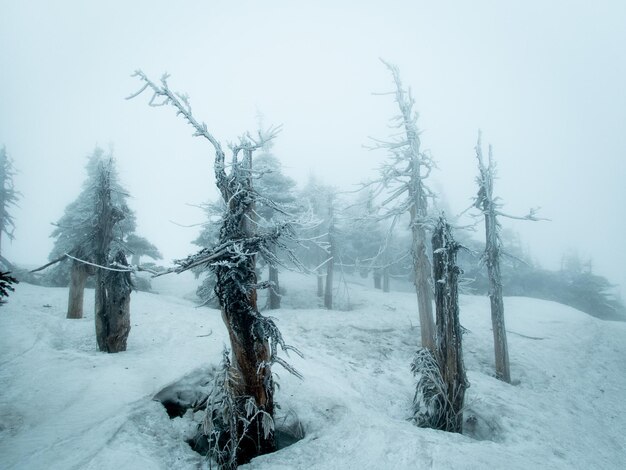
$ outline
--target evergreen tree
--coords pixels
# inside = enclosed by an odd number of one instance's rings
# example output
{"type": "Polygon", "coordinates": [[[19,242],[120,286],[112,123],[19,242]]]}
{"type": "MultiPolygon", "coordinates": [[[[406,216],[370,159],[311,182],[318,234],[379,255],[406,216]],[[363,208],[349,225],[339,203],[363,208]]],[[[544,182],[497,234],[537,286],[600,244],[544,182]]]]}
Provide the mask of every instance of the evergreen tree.
{"type": "MultiPolygon", "coordinates": [[[[335,189],[322,183],[315,176],[311,176],[300,193],[300,197],[306,204],[316,222],[311,227],[307,227],[301,238],[307,240],[300,251],[298,251],[298,257],[306,266],[315,270],[317,277],[317,295],[320,299],[328,297],[325,292],[329,284],[332,290],[332,275],[330,284],[325,277],[332,271],[332,257],[331,252],[336,251],[336,246],[332,242],[336,241],[336,231],[333,206],[335,189]],[[331,266],[329,271],[329,262],[331,266]]],[[[325,304],[329,303],[325,299],[325,304]]]]}
{"type": "Polygon", "coordinates": [[[1,255],[1,244],[2,234],[4,234],[13,241],[15,225],[13,217],[10,211],[11,207],[15,207],[21,194],[14,188],[13,177],[15,174],[15,169],[12,160],[8,154],[4,146],[0,150],[0,257],[1,255]]]}
{"type": "MultiPolygon", "coordinates": [[[[225,204],[222,201],[218,202],[209,202],[201,206],[205,213],[207,218],[199,235],[192,243],[204,249],[210,249],[218,245],[219,239],[219,233],[221,225],[221,219],[225,209],[225,204]]],[[[215,287],[216,277],[214,271],[205,269],[198,267],[193,270],[196,278],[202,276],[202,281],[195,292],[204,305],[214,308],[219,308],[219,303],[215,294],[215,287]]]]}
{"type": "Polygon", "coordinates": [[[10,272],[4,272],[0,271],[0,305],[6,303],[5,297],[6,299],[9,295],[9,292],[13,292],[15,290],[14,285],[20,282],[17,279],[10,275],[10,272]]]}
{"type": "MultiPolygon", "coordinates": [[[[297,211],[295,190],[295,181],[282,173],[282,166],[279,160],[270,152],[272,143],[270,141],[264,152],[255,157],[253,166],[258,174],[258,179],[255,183],[255,190],[259,195],[256,206],[255,211],[261,219],[261,223],[268,226],[285,220],[285,217],[293,217],[293,213],[297,211]],[[289,212],[289,215],[276,210],[277,206],[289,212]],[[267,200],[272,203],[263,203],[267,200]]],[[[269,289],[267,306],[270,310],[280,308],[280,290],[278,272],[278,266],[269,263],[268,267],[269,275],[269,289]]]]}
{"type": "MultiPolygon", "coordinates": [[[[134,212],[128,207],[127,200],[129,196],[127,191],[121,186],[112,156],[97,146],[88,158],[86,166],[87,177],[79,196],[66,207],[63,215],[56,224],[51,236],[55,239],[49,259],[53,262],[61,261],[51,269],[46,277],[49,284],[60,286],[70,286],[67,318],[82,318],[84,289],[88,278],[96,273],[93,266],[85,263],[96,263],[97,243],[94,231],[98,223],[99,180],[104,167],[108,173],[108,184],[110,188],[110,198],[112,207],[123,216],[112,226],[110,249],[114,252],[133,253],[127,244],[127,238],[135,232],[136,220],[134,212]],[[66,255],[79,259],[68,259],[66,255]]],[[[142,239],[138,236],[135,241],[142,239]]]]}
{"type": "Polygon", "coordinates": [[[126,236],[125,245],[127,250],[132,257],[131,262],[134,265],[139,265],[142,256],[146,256],[156,261],[162,259],[162,255],[156,246],[149,242],[146,238],[139,236],[134,233],[131,233],[126,236]]]}

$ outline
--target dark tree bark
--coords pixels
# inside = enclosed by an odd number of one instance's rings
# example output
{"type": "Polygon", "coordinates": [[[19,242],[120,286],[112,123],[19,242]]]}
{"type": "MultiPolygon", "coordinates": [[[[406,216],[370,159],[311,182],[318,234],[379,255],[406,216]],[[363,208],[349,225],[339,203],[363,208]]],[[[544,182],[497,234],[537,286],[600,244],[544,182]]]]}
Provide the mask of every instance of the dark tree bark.
{"type": "Polygon", "coordinates": [[[444,384],[445,398],[443,402],[444,409],[443,430],[461,433],[463,422],[463,411],[465,391],[468,385],[462,354],[462,331],[459,319],[458,292],[458,278],[460,271],[456,264],[456,256],[459,246],[452,237],[449,226],[442,217],[439,222],[432,238],[435,287],[436,325],[437,334],[436,345],[436,357],[444,384]]]}
{"type": "MultiPolygon", "coordinates": [[[[228,257],[229,266],[216,266],[215,271],[217,280],[215,288],[216,295],[220,303],[223,320],[228,330],[232,351],[232,367],[234,371],[234,395],[242,398],[240,405],[244,406],[243,398],[253,397],[258,408],[273,417],[274,411],[274,388],[271,370],[271,352],[265,329],[265,320],[258,311],[256,285],[256,256],[239,256],[235,254],[228,257]]],[[[228,205],[220,233],[220,244],[233,247],[242,252],[255,253],[259,247],[254,246],[255,230],[252,221],[254,210],[254,199],[250,197],[252,190],[251,166],[252,160],[252,149],[245,147],[243,161],[233,163],[234,177],[228,178],[223,170],[223,155],[218,147],[215,168],[218,187],[228,205]]],[[[263,427],[262,416],[258,414],[241,433],[245,433],[236,452],[236,461],[239,466],[257,456],[277,450],[274,432],[265,433],[263,427]]],[[[240,409],[241,416],[246,416],[245,409],[240,409]]]]}
{"type": "MultiPolygon", "coordinates": [[[[132,288],[131,276],[130,272],[107,271],[104,277],[107,301],[105,306],[106,312],[102,320],[104,322],[101,327],[103,344],[100,349],[109,353],[115,353],[125,351],[127,347],[127,340],[131,328],[130,321],[130,299],[132,288]]],[[[127,261],[123,252],[119,251],[115,258],[116,266],[128,266],[127,261]]]]}
{"type": "Polygon", "coordinates": [[[231,354],[228,394],[233,397],[233,406],[226,411],[233,426],[224,426],[214,421],[211,414],[206,418],[220,429],[218,442],[229,442],[229,452],[225,466],[229,468],[247,463],[254,457],[277,450],[273,426],[274,404],[274,385],[271,369],[272,362],[279,362],[295,373],[291,367],[277,357],[277,346],[287,347],[272,319],[261,316],[257,304],[256,255],[261,254],[267,259],[273,259],[271,249],[285,233],[292,230],[288,222],[269,231],[257,231],[254,208],[256,195],[252,183],[252,152],[262,147],[276,135],[278,129],[271,129],[255,141],[250,135],[241,138],[238,145],[231,146],[232,156],[227,174],[224,152],[219,141],[208,131],[207,126],[194,118],[187,96],[173,93],[167,85],[167,75],[162,78],[160,87],[148,79],[142,71],[135,73],[145,83],[141,90],[129,98],[136,96],[149,87],[153,93],[151,104],[155,100],[172,105],[195,130],[195,135],[207,139],[215,150],[214,170],[217,186],[226,205],[219,236],[219,244],[176,262],[179,266],[174,272],[182,272],[201,265],[212,269],[216,277],[215,293],[220,305],[222,317],[230,338],[231,354]],[[253,405],[255,412],[251,414],[249,404],[253,405]]]}
{"type": "MultiPolygon", "coordinates": [[[[103,163],[99,171],[97,206],[97,223],[94,236],[95,248],[94,259],[96,264],[100,266],[107,266],[109,261],[110,245],[113,239],[113,228],[117,222],[123,218],[122,213],[113,206],[111,200],[111,190],[110,177],[111,165],[103,163]]],[[[110,304],[113,296],[107,287],[107,271],[99,266],[96,271],[95,306],[95,319],[96,339],[100,351],[111,352],[108,348],[108,340],[111,333],[110,304]]]]}
{"type": "Polygon", "coordinates": [[[82,263],[76,261],[72,261],[70,279],[67,316],[68,319],[79,319],[83,318],[83,314],[84,292],[86,281],[89,275],[89,270],[87,266],[82,263]]]}
{"type": "Polygon", "coordinates": [[[379,268],[375,268],[373,271],[373,275],[374,287],[376,289],[381,289],[381,272],[379,268]]]}
{"type": "Polygon", "coordinates": [[[268,299],[268,308],[271,310],[276,309],[280,309],[281,305],[280,287],[279,282],[278,268],[270,263],[269,266],[269,281],[270,283],[268,299]]]}

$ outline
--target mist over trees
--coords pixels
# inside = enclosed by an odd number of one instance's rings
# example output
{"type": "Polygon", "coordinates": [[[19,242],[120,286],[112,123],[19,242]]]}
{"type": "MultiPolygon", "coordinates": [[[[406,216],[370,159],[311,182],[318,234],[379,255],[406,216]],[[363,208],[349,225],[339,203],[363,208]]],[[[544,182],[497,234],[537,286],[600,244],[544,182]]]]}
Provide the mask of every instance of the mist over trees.
{"type": "MultiPolygon", "coordinates": [[[[130,195],[121,183],[112,154],[96,147],[88,158],[82,191],[66,208],[51,234],[54,241],[48,264],[31,272],[50,268],[43,277],[27,279],[49,286],[68,287],[67,319],[83,319],[85,288],[94,287],[96,345],[102,353],[125,352],[131,327],[130,304],[132,290],[139,290],[137,271],[145,270],[156,276],[192,271],[200,281],[195,292],[201,306],[219,310],[230,346],[206,382],[211,384],[203,399],[186,407],[198,411],[201,403],[205,415],[193,438],[220,467],[232,469],[278,449],[275,364],[302,379],[301,374],[278,354],[299,350],[287,344],[273,317],[263,315],[262,310],[279,310],[303,291],[292,294],[281,283],[288,266],[315,278],[315,285],[300,307],[320,310],[338,321],[353,305],[341,298],[340,291],[361,282],[382,297],[395,290],[413,289],[417,297],[417,315],[405,311],[413,335],[413,319],[419,319],[420,342],[416,341],[410,369],[416,379],[409,419],[418,426],[463,433],[466,392],[469,385],[463,356],[460,294],[489,295],[495,358],[495,376],[508,388],[512,381],[504,313],[504,295],[530,296],[561,302],[606,320],[626,320],[626,310],[607,279],[592,272],[592,261],[580,259],[576,252],[565,253],[560,271],[544,271],[515,233],[501,228],[501,217],[537,221],[535,210],[520,218],[506,214],[494,190],[495,166],[491,145],[485,161],[479,136],[475,151],[478,165],[477,192],[470,209],[479,211],[472,225],[454,227],[465,214],[448,216],[456,222],[450,225],[429,179],[436,166],[430,152],[424,148],[411,89],[403,84],[398,67],[383,61],[393,80],[392,96],[398,113],[391,119],[392,136],[373,140],[372,150],[386,150],[387,156],[375,178],[354,191],[342,191],[313,176],[300,188],[273,150],[281,126],[244,134],[226,147],[192,111],[189,96],[170,90],[167,74],[157,84],[141,71],[135,73],[142,87],[128,99],[149,93],[149,105],[171,107],[213,153],[213,177],[205,187],[218,189],[219,199],[200,204],[205,221],[193,242],[200,250],[174,262],[170,268],[158,270],[153,262],[164,258],[157,247],[137,232],[137,216],[129,206],[130,195]],[[484,240],[479,240],[470,229],[484,224],[484,240]],[[140,264],[145,257],[152,259],[149,266],[140,264]],[[267,302],[263,303],[260,291],[267,291],[267,302]]],[[[11,211],[21,195],[13,187],[14,166],[3,147],[0,151],[0,234],[13,238],[15,226],[11,211]]],[[[20,278],[0,269],[0,305],[20,278]]],[[[352,326],[356,329],[385,333],[384,329],[352,326]]],[[[382,304],[392,312],[395,306],[382,304]]]]}

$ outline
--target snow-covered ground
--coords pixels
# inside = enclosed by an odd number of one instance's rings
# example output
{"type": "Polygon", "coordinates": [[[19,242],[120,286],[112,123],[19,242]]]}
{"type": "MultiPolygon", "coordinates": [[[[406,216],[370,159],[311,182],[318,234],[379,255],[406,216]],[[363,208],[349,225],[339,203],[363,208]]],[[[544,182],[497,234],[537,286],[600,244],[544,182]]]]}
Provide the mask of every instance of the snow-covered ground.
{"type": "MultiPolygon", "coordinates": [[[[487,298],[463,295],[461,307],[465,361],[471,386],[466,396],[465,436],[418,428],[408,422],[414,382],[408,367],[419,339],[415,294],[375,291],[358,284],[349,284],[350,311],[294,308],[314,301],[314,280],[292,275],[286,281],[286,308],[272,312],[287,342],[299,348],[305,356],[287,358],[306,377],[301,381],[276,366],[281,386],[276,395],[285,419],[299,418],[306,434],[302,440],[275,453],[254,459],[246,468],[263,469],[573,469],[626,469],[626,368],[626,324],[600,321],[561,304],[524,298],[505,298],[512,375],[516,386],[502,383],[493,378],[492,340],[487,298]]],[[[208,463],[182,440],[192,421],[184,418],[169,419],[162,405],[151,398],[166,386],[197,370],[205,370],[219,362],[227,336],[218,311],[196,307],[188,298],[194,288],[190,277],[183,283],[180,278],[154,286],[163,294],[134,293],[131,303],[131,330],[127,352],[109,355],[96,351],[92,310],[93,291],[86,293],[85,319],[65,320],[67,290],[20,284],[5,306],[0,307],[0,469],[208,469],[208,463]]]]}

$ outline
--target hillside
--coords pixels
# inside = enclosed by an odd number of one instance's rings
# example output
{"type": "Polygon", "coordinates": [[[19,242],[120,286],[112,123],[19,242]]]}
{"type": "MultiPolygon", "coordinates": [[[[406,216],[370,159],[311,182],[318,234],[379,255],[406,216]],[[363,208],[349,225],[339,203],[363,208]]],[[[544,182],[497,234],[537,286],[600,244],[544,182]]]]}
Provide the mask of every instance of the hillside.
{"type": "MultiPolygon", "coordinates": [[[[557,303],[516,297],[505,299],[513,386],[494,380],[488,298],[462,296],[461,321],[468,331],[464,337],[465,361],[471,386],[467,395],[465,436],[418,428],[408,422],[414,383],[408,367],[419,338],[414,293],[394,292],[387,294],[350,283],[350,311],[292,308],[272,312],[287,342],[299,348],[305,356],[286,358],[306,377],[301,381],[276,366],[280,387],[276,396],[281,407],[278,425],[300,420],[306,437],[290,446],[256,459],[246,469],[396,469],[425,468],[445,469],[626,468],[626,415],[622,398],[626,385],[626,324],[602,321],[557,303]]],[[[96,352],[92,310],[81,320],[65,320],[67,290],[20,284],[0,314],[0,469],[208,469],[208,464],[184,442],[194,425],[190,415],[170,420],[163,406],[151,398],[167,386],[196,371],[205,375],[219,361],[227,337],[218,311],[196,307],[186,298],[194,286],[177,281],[180,295],[162,285],[163,294],[134,293],[131,305],[131,330],[127,352],[113,355],[96,352]]],[[[299,308],[314,300],[312,280],[293,275],[284,284],[287,290],[285,305],[299,308]]],[[[93,291],[86,292],[86,307],[93,303],[93,291]]]]}

